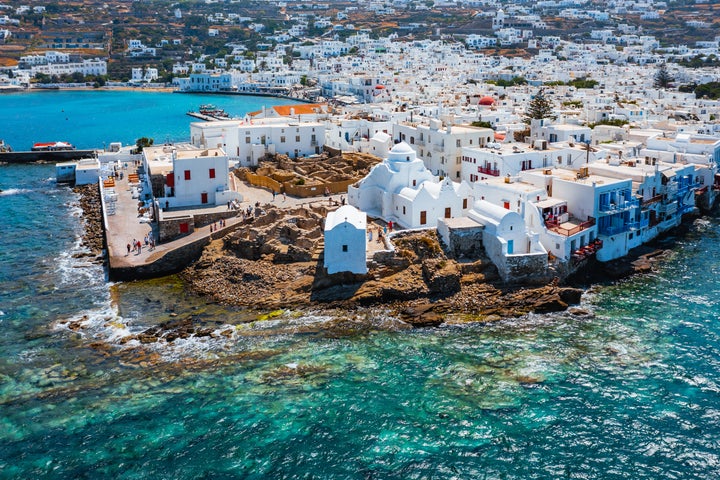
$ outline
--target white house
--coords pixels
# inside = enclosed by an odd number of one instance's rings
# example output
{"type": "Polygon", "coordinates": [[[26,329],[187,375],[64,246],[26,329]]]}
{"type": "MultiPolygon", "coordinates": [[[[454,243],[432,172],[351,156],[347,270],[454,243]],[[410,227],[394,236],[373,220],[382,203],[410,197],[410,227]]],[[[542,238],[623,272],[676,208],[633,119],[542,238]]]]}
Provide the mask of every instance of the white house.
{"type": "Polygon", "coordinates": [[[325,134],[325,124],[317,122],[297,122],[284,119],[267,119],[261,122],[221,121],[191,123],[191,143],[199,147],[204,146],[223,148],[228,154],[231,160],[239,163],[244,166],[257,165],[260,158],[269,154],[284,154],[290,157],[304,157],[320,153],[324,144],[325,134]]]}
{"type": "Polygon", "coordinates": [[[366,258],[367,242],[366,230],[367,224],[366,214],[350,205],[344,205],[335,211],[328,213],[325,223],[324,234],[324,265],[329,275],[340,272],[349,272],[357,274],[367,274],[366,258]]]}
{"type": "Polygon", "coordinates": [[[143,151],[143,165],[153,181],[153,185],[162,184],[161,190],[154,192],[161,208],[172,207],[197,207],[222,205],[230,201],[243,199],[238,193],[229,189],[228,184],[229,169],[227,156],[221,148],[200,149],[191,145],[183,144],[170,146],[146,147],[143,151]]]}
{"type": "Polygon", "coordinates": [[[424,162],[427,168],[439,176],[447,176],[457,181],[461,180],[462,160],[462,147],[483,147],[492,141],[494,134],[493,130],[488,128],[474,127],[467,125],[454,125],[448,124],[443,129],[443,123],[438,119],[431,119],[428,125],[408,123],[401,123],[393,126],[393,134],[397,140],[407,142],[424,162]]]}
{"type": "Polygon", "coordinates": [[[545,274],[547,267],[547,252],[539,241],[539,235],[528,231],[522,217],[518,213],[490,203],[484,200],[478,200],[466,216],[484,226],[483,235],[483,245],[488,256],[496,266],[501,277],[505,282],[527,276],[545,274]]]}
{"type": "Polygon", "coordinates": [[[469,207],[471,196],[471,189],[467,183],[454,183],[447,177],[440,183],[417,157],[414,150],[404,141],[393,147],[384,161],[372,168],[368,175],[355,185],[348,188],[348,203],[364,211],[407,228],[418,228],[436,226],[438,218],[450,218],[463,216],[469,207]]]}

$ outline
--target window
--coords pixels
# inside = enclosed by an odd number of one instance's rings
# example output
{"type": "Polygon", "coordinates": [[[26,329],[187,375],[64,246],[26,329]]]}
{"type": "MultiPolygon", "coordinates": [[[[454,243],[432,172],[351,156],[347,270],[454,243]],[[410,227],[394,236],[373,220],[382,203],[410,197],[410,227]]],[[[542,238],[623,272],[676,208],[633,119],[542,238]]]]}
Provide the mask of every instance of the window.
{"type": "Polygon", "coordinates": [[[403,215],[407,214],[406,213],[406,208],[407,207],[403,206],[403,215]]]}
{"type": "Polygon", "coordinates": [[[214,168],[210,168],[209,171],[209,178],[213,179],[214,177],[215,179],[215,170],[214,168]]]}
{"type": "Polygon", "coordinates": [[[466,198],[464,199],[463,200],[463,207],[461,208],[466,209],[468,208],[468,199],[466,198]]]}
{"type": "Polygon", "coordinates": [[[342,251],[344,252],[348,252],[348,245],[344,244],[343,246],[342,244],[342,251]]]}
{"type": "Polygon", "coordinates": [[[191,171],[189,170],[185,170],[184,173],[184,179],[187,180],[191,180],[191,171]]]}
{"type": "Polygon", "coordinates": [[[250,138],[251,137],[246,137],[245,139],[245,143],[248,144],[250,144],[251,143],[250,138]]]}
{"type": "Polygon", "coordinates": [[[458,139],[456,141],[456,147],[461,147],[461,141],[462,140],[458,139]]]}
{"type": "Polygon", "coordinates": [[[300,142],[300,137],[299,135],[295,137],[295,140],[296,142],[300,142]]]}
{"type": "Polygon", "coordinates": [[[280,143],[285,143],[286,139],[286,137],[285,136],[281,136],[280,139],[280,143]]]}

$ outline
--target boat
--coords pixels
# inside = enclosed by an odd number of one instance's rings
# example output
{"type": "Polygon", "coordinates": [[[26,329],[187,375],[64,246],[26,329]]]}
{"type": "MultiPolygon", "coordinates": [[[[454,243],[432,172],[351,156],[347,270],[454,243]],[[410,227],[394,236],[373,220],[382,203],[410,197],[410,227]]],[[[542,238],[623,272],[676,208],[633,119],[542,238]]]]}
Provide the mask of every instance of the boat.
{"type": "Polygon", "coordinates": [[[41,142],[33,144],[31,151],[70,151],[75,150],[75,146],[67,142],[58,141],[54,142],[41,142]]]}
{"type": "Polygon", "coordinates": [[[224,118],[229,117],[229,114],[224,111],[224,110],[219,108],[214,105],[210,104],[204,104],[199,106],[199,112],[204,115],[215,117],[220,117],[224,118]]]}

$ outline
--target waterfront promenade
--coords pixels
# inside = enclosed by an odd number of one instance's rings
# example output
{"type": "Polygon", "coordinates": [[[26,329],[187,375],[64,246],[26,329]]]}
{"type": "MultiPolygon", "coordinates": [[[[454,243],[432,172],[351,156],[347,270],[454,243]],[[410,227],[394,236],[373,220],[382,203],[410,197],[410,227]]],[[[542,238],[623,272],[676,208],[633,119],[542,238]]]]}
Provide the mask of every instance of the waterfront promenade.
{"type": "MultiPolygon", "coordinates": [[[[152,223],[138,212],[139,199],[133,196],[133,188],[128,180],[130,171],[125,171],[122,179],[115,179],[114,193],[115,201],[111,203],[107,202],[107,196],[103,203],[110,277],[117,279],[143,278],[156,276],[160,273],[171,273],[185,267],[183,263],[178,261],[178,252],[187,251],[179,256],[193,256],[212,240],[232,231],[242,221],[241,217],[226,218],[226,227],[210,232],[210,225],[194,229],[192,233],[172,241],[161,244],[157,243],[158,234],[156,223],[152,223]],[[133,240],[141,242],[142,246],[139,252],[131,248],[129,254],[127,247],[133,240]],[[157,242],[154,248],[145,244],[144,240],[149,234],[157,242]]],[[[161,211],[161,215],[171,216],[175,214],[190,215],[200,213],[209,213],[226,212],[228,208],[225,205],[194,209],[171,209],[165,212],[161,211]]]]}

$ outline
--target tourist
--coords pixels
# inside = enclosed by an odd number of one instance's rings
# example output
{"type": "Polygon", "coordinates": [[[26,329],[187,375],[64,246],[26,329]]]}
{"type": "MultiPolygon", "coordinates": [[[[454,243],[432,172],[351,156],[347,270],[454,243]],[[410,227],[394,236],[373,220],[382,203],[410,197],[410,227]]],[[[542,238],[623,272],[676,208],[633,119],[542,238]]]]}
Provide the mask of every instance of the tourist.
{"type": "Polygon", "coordinates": [[[371,227],[369,230],[368,228],[368,241],[371,242],[372,242],[373,238],[373,231],[371,227]]]}
{"type": "Polygon", "coordinates": [[[391,233],[393,230],[393,223],[394,222],[390,221],[388,223],[388,228],[391,233]]]}
{"type": "Polygon", "coordinates": [[[343,205],[344,207],[345,203],[345,197],[343,196],[341,196],[341,205],[343,205]]]}
{"type": "Polygon", "coordinates": [[[126,256],[128,256],[129,255],[131,250],[131,246],[129,242],[127,245],[127,252],[126,256]]]}
{"type": "Polygon", "coordinates": [[[229,200],[227,203],[227,210],[231,210],[231,203],[229,200]]]}
{"type": "Polygon", "coordinates": [[[272,194],[272,198],[273,196],[272,200],[274,201],[276,196],[276,193],[273,189],[272,194]]]}
{"type": "Polygon", "coordinates": [[[137,240],[134,238],[133,237],[132,244],[133,252],[136,252],[137,248],[137,240]]]}

